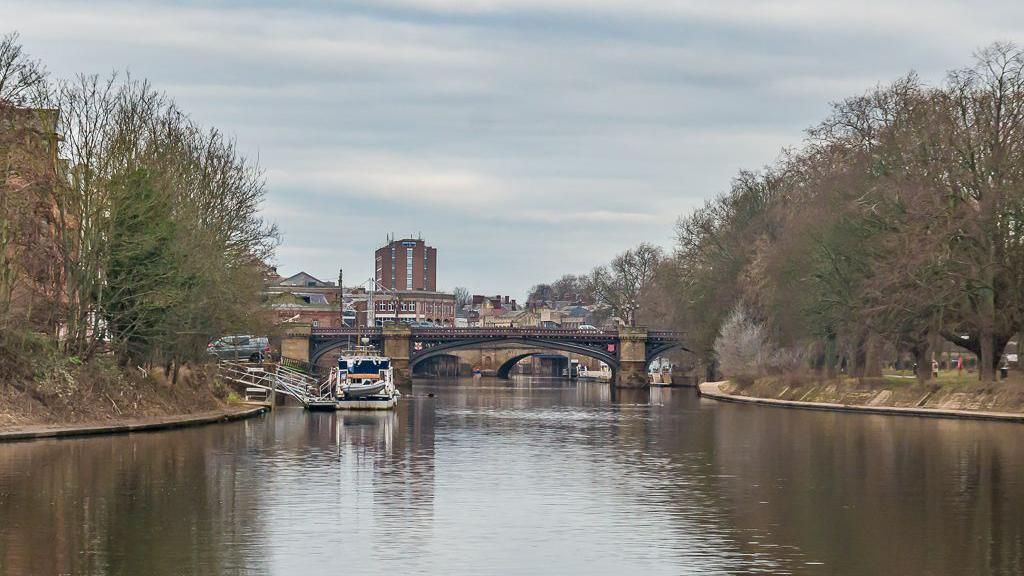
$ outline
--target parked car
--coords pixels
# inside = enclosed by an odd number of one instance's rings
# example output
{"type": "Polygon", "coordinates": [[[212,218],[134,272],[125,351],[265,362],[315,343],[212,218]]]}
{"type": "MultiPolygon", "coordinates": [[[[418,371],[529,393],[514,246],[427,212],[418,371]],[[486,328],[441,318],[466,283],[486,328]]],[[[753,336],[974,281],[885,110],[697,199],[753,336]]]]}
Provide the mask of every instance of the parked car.
{"type": "Polygon", "coordinates": [[[234,336],[225,336],[210,343],[207,350],[209,354],[215,356],[220,360],[247,360],[253,362],[259,362],[271,356],[271,349],[268,337],[261,337],[245,335],[236,335],[234,336]]]}

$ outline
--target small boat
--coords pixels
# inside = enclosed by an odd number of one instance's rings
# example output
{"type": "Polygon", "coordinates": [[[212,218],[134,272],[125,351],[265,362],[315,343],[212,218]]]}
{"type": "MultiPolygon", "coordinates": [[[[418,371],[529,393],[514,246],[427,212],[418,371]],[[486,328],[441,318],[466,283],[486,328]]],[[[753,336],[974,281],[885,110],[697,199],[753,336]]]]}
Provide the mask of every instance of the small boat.
{"type": "Polygon", "coordinates": [[[326,394],[310,404],[311,409],[348,409],[369,410],[390,409],[395,407],[400,394],[395,386],[390,358],[379,354],[371,347],[360,347],[344,352],[339,358],[337,367],[332,368],[329,380],[330,386],[326,394]]]}
{"type": "Polygon", "coordinates": [[[350,382],[342,387],[343,395],[350,398],[358,398],[377,394],[383,391],[386,386],[386,381],[380,380],[365,379],[360,382],[350,382]]]}

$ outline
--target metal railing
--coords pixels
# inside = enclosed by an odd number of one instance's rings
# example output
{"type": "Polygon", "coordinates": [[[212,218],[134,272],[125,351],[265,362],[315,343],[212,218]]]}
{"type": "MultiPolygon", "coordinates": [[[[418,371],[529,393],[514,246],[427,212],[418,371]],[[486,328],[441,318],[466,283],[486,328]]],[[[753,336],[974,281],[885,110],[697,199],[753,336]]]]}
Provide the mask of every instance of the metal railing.
{"type": "Polygon", "coordinates": [[[297,370],[280,365],[274,365],[269,372],[266,366],[224,361],[218,364],[219,373],[223,379],[245,387],[264,390],[270,398],[278,394],[293,398],[307,407],[311,401],[322,396],[322,384],[312,377],[297,370]]]}
{"type": "MultiPolygon", "coordinates": [[[[522,328],[503,327],[483,328],[479,327],[469,328],[423,328],[413,327],[410,332],[416,337],[472,337],[495,336],[572,337],[618,337],[618,330],[584,330],[561,328],[546,328],[536,327],[522,328]]],[[[338,327],[312,328],[311,334],[315,336],[351,336],[380,337],[384,331],[380,328],[336,328],[338,327]]],[[[681,332],[660,330],[650,330],[647,334],[649,338],[668,339],[676,339],[682,336],[681,332]]]]}

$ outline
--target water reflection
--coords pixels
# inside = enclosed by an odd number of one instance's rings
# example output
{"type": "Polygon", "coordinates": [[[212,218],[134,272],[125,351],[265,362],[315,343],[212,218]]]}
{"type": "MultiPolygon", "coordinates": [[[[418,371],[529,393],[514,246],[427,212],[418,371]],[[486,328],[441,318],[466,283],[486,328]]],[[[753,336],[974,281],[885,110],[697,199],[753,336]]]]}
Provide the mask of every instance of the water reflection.
{"type": "Polygon", "coordinates": [[[1016,440],[1021,428],[1012,425],[792,411],[704,402],[685,389],[613,390],[605,384],[538,380],[484,380],[434,381],[416,385],[395,412],[311,413],[284,408],[267,417],[238,423],[164,433],[0,445],[0,574],[480,574],[764,573],[795,574],[1024,574],[1024,447],[1016,440]]]}

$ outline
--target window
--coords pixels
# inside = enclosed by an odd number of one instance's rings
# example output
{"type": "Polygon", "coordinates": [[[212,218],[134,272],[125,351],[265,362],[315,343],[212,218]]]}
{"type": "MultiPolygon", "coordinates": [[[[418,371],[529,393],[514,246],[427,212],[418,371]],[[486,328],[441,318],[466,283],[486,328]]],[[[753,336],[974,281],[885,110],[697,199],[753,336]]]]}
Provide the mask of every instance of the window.
{"type": "Polygon", "coordinates": [[[413,250],[410,248],[406,250],[406,290],[413,290],[413,250]]]}
{"type": "Polygon", "coordinates": [[[319,321],[314,319],[315,320],[312,320],[311,324],[313,328],[317,328],[319,325],[319,321]]]}

